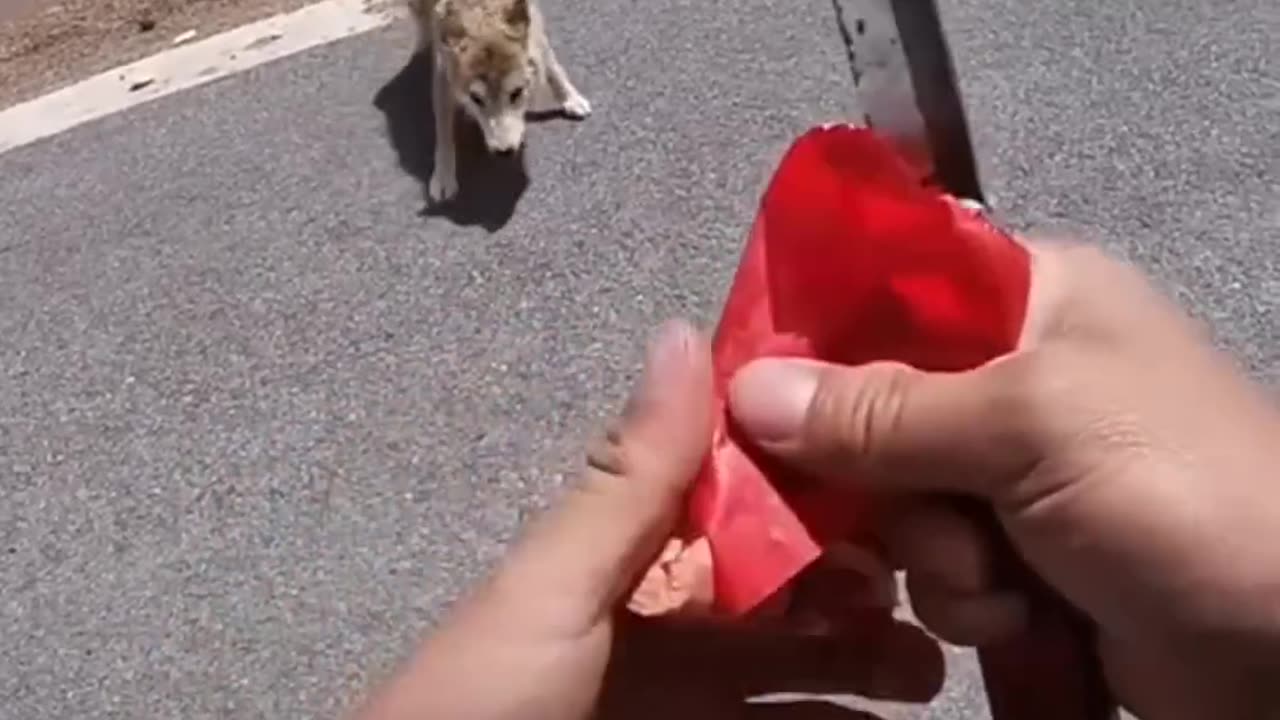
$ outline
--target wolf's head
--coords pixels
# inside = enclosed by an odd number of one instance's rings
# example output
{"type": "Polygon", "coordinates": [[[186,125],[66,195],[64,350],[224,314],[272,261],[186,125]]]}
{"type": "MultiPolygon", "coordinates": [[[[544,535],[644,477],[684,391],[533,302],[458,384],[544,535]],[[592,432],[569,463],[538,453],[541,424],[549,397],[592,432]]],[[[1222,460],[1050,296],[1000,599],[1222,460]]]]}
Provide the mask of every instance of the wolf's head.
{"type": "Polygon", "coordinates": [[[530,23],[529,0],[443,0],[439,7],[441,27],[451,91],[459,104],[481,127],[488,150],[497,153],[511,153],[523,144],[529,98],[533,91],[534,67],[529,49],[530,23]]]}

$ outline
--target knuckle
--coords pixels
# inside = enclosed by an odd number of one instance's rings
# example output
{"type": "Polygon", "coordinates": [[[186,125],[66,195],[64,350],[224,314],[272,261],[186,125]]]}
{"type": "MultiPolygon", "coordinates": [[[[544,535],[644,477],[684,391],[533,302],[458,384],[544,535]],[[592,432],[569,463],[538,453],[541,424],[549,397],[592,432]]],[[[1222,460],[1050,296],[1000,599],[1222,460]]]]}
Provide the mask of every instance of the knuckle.
{"type": "Polygon", "coordinates": [[[1031,350],[1013,357],[1001,369],[1001,374],[993,384],[991,416],[1005,418],[1004,425],[1023,437],[1046,441],[1060,434],[1065,418],[1073,414],[1070,409],[1076,407],[1094,394],[1080,368],[1080,364],[1070,350],[1059,345],[1053,345],[1031,350]]]}
{"type": "Polygon", "coordinates": [[[819,384],[808,421],[810,437],[814,440],[819,453],[831,458],[856,464],[877,453],[900,427],[914,374],[907,366],[894,363],[881,363],[854,370],[841,370],[828,372],[819,384]]]}
{"type": "Polygon", "coordinates": [[[656,449],[646,445],[624,418],[618,418],[609,422],[600,434],[587,445],[586,470],[576,484],[575,491],[581,495],[610,497],[619,502],[650,503],[655,497],[665,502],[682,494],[686,478],[675,476],[656,449]]]}
{"type": "Polygon", "coordinates": [[[913,612],[918,620],[933,633],[948,642],[962,646],[969,646],[969,629],[962,623],[957,623],[953,616],[946,592],[938,588],[921,574],[908,572],[906,580],[907,592],[913,612]]]}
{"type": "Polygon", "coordinates": [[[620,477],[630,474],[634,465],[633,452],[628,446],[623,425],[620,420],[614,419],[607,424],[603,432],[596,436],[588,445],[586,456],[587,465],[590,470],[609,476],[620,477]]]}
{"type": "Polygon", "coordinates": [[[993,391],[990,395],[992,416],[1006,418],[1010,427],[1033,428],[1043,415],[1046,406],[1052,406],[1052,399],[1062,382],[1062,373],[1045,351],[1034,349],[1010,358],[1001,365],[999,381],[993,384],[993,391]]]}
{"type": "Polygon", "coordinates": [[[1060,250],[1062,258],[1068,263],[1082,270],[1098,269],[1115,265],[1116,261],[1110,253],[1097,244],[1076,241],[1063,245],[1060,250]]]}
{"type": "Polygon", "coordinates": [[[1114,302],[1117,295],[1139,293],[1147,286],[1146,276],[1132,263],[1099,245],[1092,243],[1079,243],[1062,248],[1058,257],[1065,274],[1071,281],[1072,297],[1078,303],[1083,303],[1105,316],[1111,316],[1119,309],[1124,309],[1123,302],[1118,305],[1114,302]]]}
{"type": "Polygon", "coordinates": [[[1061,266],[1074,276],[1087,277],[1089,273],[1107,272],[1125,264],[1119,258],[1099,244],[1074,238],[1063,238],[1051,243],[1037,244],[1036,248],[1039,254],[1061,266]]]}

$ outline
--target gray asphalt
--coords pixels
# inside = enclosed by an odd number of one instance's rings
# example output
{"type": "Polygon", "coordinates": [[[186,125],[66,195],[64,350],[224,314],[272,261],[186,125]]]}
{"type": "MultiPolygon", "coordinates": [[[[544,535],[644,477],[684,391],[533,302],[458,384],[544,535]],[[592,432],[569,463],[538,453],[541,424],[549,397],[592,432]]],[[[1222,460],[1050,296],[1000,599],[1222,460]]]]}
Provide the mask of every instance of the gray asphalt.
{"type": "MultiPolygon", "coordinates": [[[[404,654],[445,603],[487,566],[518,526],[576,468],[581,442],[618,401],[647,329],[673,313],[713,322],[759,193],[789,139],[813,123],[858,115],[828,2],[564,0],[545,4],[561,56],[598,112],[584,124],[552,120],[533,127],[526,176],[489,167],[487,204],[455,218],[423,215],[426,106],[407,61],[413,38],[402,25],[328,46],[0,155],[0,548],[0,717],[332,717],[364,683],[404,654]]],[[[1259,378],[1280,381],[1280,72],[1277,64],[1280,11],[1272,0],[1080,2],[976,0],[943,4],[989,189],[1011,224],[1083,233],[1143,263],[1218,330],[1221,339],[1259,378]]],[[[953,655],[955,675],[928,718],[982,716],[982,701],[971,663],[953,655]]]]}

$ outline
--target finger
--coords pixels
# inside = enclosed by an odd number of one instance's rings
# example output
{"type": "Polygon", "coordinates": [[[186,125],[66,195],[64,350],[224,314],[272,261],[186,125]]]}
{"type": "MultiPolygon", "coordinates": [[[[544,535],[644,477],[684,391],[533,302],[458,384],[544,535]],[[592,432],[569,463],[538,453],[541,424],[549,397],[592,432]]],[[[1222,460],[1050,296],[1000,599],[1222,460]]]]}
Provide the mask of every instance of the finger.
{"type": "Polygon", "coordinates": [[[996,482],[1021,475],[1038,460],[1036,426],[1022,377],[1029,361],[1014,357],[964,373],[927,373],[896,363],[879,363],[853,368],[802,360],[770,358],[752,362],[731,381],[730,408],[737,423],[763,450],[800,464],[828,479],[855,477],[877,489],[953,491],[989,497],[996,482]]]}
{"type": "Polygon", "coordinates": [[[918,580],[907,574],[907,591],[914,614],[930,631],[949,643],[965,646],[981,646],[1005,640],[1025,630],[1028,622],[1027,600],[1016,592],[959,593],[931,584],[927,580],[918,580]]]}
{"type": "Polygon", "coordinates": [[[988,538],[973,520],[943,501],[928,500],[902,507],[885,532],[885,542],[891,559],[895,565],[904,569],[918,583],[925,583],[946,592],[958,594],[976,594],[992,590],[994,583],[990,544],[988,538]]]}
{"type": "Polygon", "coordinates": [[[671,529],[684,496],[709,449],[713,423],[713,392],[710,353],[706,342],[686,323],[670,323],[662,328],[650,345],[642,377],[632,393],[623,416],[590,451],[587,470],[561,501],[529,533],[513,553],[505,575],[522,587],[550,587],[555,597],[590,602],[598,613],[606,614],[655,555],[671,529]]]}

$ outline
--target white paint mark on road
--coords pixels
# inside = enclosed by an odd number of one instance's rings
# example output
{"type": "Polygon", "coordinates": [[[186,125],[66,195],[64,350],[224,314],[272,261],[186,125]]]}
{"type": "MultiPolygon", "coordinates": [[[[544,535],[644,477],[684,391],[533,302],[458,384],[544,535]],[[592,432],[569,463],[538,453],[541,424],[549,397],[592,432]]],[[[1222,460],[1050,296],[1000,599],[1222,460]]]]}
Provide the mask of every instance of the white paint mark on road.
{"type": "Polygon", "coordinates": [[[364,0],[325,0],[296,11],[269,18],[193,43],[175,47],[150,57],[105,72],[55,92],[0,111],[0,153],[69,130],[75,126],[323,44],[381,27],[391,21],[392,13],[364,0]]]}

